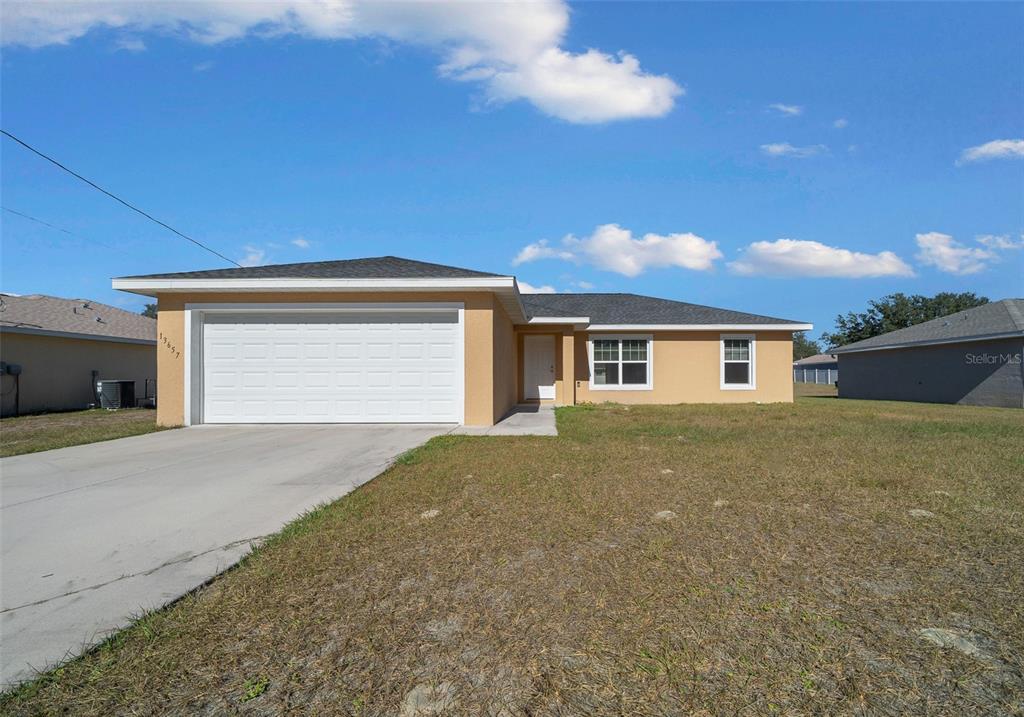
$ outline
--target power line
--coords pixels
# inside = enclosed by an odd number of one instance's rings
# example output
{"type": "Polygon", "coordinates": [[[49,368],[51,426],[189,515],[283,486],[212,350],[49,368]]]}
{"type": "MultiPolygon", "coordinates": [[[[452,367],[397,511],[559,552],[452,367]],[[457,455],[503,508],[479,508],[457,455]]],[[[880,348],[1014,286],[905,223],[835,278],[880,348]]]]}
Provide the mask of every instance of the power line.
{"type": "Polygon", "coordinates": [[[125,254],[131,256],[131,254],[122,248],[110,245],[98,240],[85,237],[30,215],[2,206],[1,208],[5,211],[23,218],[84,241],[92,241],[102,246],[125,254]]]}
{"type": "Polygon", "coordinates": [[[241,264],[229,258],[197,240],[192,238],[107,190],[81,175],[7,131],[0,128],[0,133],[16,142],[35,154],[123,205],[199,247],[240,268],[241,264]]]}

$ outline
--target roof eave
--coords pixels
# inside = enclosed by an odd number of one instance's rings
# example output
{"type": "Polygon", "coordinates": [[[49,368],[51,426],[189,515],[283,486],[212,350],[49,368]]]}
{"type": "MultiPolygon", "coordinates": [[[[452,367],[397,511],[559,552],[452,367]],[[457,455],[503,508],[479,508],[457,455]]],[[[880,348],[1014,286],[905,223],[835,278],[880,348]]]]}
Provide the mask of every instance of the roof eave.
{"type": "Polygon", "coordinates": [[[526,317],[514,277],[499,276],[493,277],[441,278],[239,278],[235,279],[187,278],[114,278],[111,283],[114,289],[152,297],[168,293],[232,293],[255,292],[279,293],[300,291],[319,292],[394,292],[467,291],[494,291],[514,322],[526,322],[526,317]]]}
{"type": "Polygon", "coordinates": [[[638,330],[649,331],[783,331],[792,332],[812,330],[814,324],[804,323],[785,323],[763,324],[724,323],[720,324],[592,324],[587,327],[589,331],[625,331],[638,330]]]}
{"type": "Polygon", "coordinates": [[[0,326],[0,332],[5,333],[21,334],[81,340],[90,340],[108,342],[147,345],[156,345],[158,340],[132,337],[127,337],[67,331],[16,326],[0,326]]]}
{"type": "Polygon", "coordinates": [[[990,334],[942,339],[931,339],[912,342],[903,342],[866,347],[859,347],[855,344],[831,349],[830,353],[838,355],[846,354],[920,347],[926,346],[965,343],[1012,338],[1024,338],[1024,331],[1012,331],[990,334]]]}

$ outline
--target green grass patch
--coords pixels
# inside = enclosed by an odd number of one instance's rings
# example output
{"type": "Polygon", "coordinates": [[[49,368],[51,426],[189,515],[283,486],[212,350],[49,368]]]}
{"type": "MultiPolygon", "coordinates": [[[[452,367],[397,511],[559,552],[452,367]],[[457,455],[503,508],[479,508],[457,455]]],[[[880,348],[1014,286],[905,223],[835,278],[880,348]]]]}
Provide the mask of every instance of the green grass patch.
{"type": "Polygon", "coordinates": [[[102,409],[44,414],[0,419],[0,457],[24,454],[150,433],[162,429],[156,425],[156,413],[150,409],[130,409],[113,411],[102,409]]]}

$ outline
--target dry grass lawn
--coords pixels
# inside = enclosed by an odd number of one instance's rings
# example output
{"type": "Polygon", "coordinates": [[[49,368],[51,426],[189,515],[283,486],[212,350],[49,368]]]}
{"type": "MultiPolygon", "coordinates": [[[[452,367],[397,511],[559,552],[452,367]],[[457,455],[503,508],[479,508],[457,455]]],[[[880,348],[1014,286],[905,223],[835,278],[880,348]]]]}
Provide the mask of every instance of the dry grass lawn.
{"type": "Polygon", "coordinates": [[[158,430],[155,410],[133,409],[113,411],[95,409],[89,410],[24,416],[0,419],[0,457],[17,455],[143,434],[158,430]]]}
{"type": "Polygon", "coordinates": [[[794,383],[794,397],[836,397],[838,393],[836,386],[832,384],[794,383]]]}
{"type": "Polygon", "coordinates": [[[98,650],[0,700],[4,714],[192,714],[511,715],[1020,714],[1024,707],[1024,413],[1011,410],[807,398],[792,405],[641,407],[602,406],[559,409],[560,437],[439,437],[351,495],[297,522],[222,578],[163,612],[151,615],[98,650]]]}

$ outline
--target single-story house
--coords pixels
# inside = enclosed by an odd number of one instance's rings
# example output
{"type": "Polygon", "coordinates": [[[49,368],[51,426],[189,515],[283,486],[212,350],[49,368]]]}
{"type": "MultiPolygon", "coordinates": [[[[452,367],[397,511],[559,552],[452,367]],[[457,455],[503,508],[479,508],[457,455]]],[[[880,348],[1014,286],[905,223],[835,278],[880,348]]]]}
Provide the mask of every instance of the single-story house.
{"type": "Polygon", "coordinates": [[[0,294],[0,392],[2,396],[2,416],[37,412],[82,409],[97,402],[95,386],[97,379],[117,379],[134,382],[136,399],[155,396],[155,380],[157,376],[157,322],[152,318],[89,300],[60,298],[51,296],[0,294]]]}
{"type": "Polygon", "coordinates": [[[791,402],[792,332],[810,329],[810,324],[632,294],[522,294],[514,277],[391,257],[372,258],[114,278],[114,288],[158,298],[158,374],[161,390],[157,421],[162,424],[297,422],[443,422],[491,426],[518,403],[535,401],[569,405],[585,402],[659,403],[702,402],[791,402]]]}
{"type": "Polygon", "coordinates": [[[839,360],[842,378],[839,384],[839,396],[844,398],[875,399],[1024,408],[1024,299],[1005,299],[833,349],[839,360]]]}
{"type": "Polygon", "coordinates": [[[838,358],[833,354],[817,354],[793,362],[793,382],[800,383],[833,384],[838,380],[838,358]]]}

